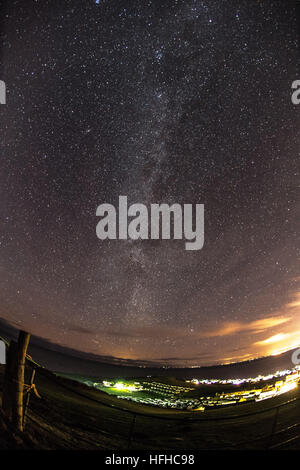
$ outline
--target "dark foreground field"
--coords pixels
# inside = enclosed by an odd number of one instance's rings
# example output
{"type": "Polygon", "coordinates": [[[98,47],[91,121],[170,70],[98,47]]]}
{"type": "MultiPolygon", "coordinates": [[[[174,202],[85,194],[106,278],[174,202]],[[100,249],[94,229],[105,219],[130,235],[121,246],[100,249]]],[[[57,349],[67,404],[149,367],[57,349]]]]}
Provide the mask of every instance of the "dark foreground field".
{"type": "MultiPolygon", "coordinates": [[[[127,449],[167,450],[176,449],[262,449],[270,448],[281,449],[300,449],[300,388],[276,398],[257,403],[240,405],[224,409],[212,410],[204,412],[188,412],[153,408],[123,401],[78,383],[57,377],[45,370],[38,370],[35,382],[41,399],[32,395],[26,426],[26,432],[32,440],[34,446],[41,449],[104,449],[108,450],[127,449]]],[[[0,383],[2,388],[3,368],[0,372],[0,383]]]]}

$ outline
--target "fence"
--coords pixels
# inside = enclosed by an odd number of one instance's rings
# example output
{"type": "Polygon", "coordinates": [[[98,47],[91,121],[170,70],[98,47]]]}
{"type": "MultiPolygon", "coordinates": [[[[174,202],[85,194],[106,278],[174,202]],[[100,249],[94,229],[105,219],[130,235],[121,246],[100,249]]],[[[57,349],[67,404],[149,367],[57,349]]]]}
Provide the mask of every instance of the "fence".
{"type": "Polygon", "coordinates": [[[28,430],[36,432],[38,428],[49,436],[44,440],[54,447],[59,441],[59,448],[70,448],[138,449],[245,449],[261,449],[300,448],[300,418],[299,395],[272,406],[267,406],[265,401],[257,406],[261,407],[254,412],[243,413],[243,405],[224,410],[206,413],[184,412],[184,417],[179,411],[170,415],[131,410],[121,406],[105,402],[101,393],[84,386],[66,381],[31,362],[31,366],[36,372],[37,386],[42,396],[42,400],[33,397],[27,410],[28,422],[28,430]],[[66,398],[61,402],[50,397],[43,397],[43,390],[39,387],[44,387],[44,393],[53,386],[56,391],[52,394],[66,398]]]}

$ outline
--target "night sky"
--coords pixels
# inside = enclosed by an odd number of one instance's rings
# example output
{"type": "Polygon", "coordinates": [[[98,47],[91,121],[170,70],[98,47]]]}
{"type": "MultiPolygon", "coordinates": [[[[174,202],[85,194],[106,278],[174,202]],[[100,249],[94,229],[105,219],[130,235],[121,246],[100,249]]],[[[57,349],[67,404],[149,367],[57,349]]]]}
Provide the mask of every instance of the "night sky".
{"type": "Polygon", "coordinates": [[[1,58],[0,79],[7,83],[7,104],[0,106],[1,157],[0,168],[0,317],[56,344],[90,353],[171,365],[201,365],[242,360],[274,353],[299,344],[300,331],[299,214],[299,181],[300,107],[291,103],[291,82],[300,78],[298,33],[296,9],[293,1],[221,0],[139,0],[33,1],[8,1],[1,16],[1,58]],[[205,204],[205,242],[202,251],[186,251],[181,240],[99,240],[96,235],[96,207],[103,203],[118,204],[119,195],[127,195],[129,203],[205,204]]]}

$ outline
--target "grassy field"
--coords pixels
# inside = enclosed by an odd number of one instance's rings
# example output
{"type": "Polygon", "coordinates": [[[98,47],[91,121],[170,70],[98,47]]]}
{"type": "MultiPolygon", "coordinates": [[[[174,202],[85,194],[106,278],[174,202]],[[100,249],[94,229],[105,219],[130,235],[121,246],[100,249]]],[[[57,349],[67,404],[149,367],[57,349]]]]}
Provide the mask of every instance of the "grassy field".
{"type": "MultiPolygon", "coordinates": [[[[300,439],[293,439],[300,431],[299,426],[291,427],[300,422],[300,401],[293,401],[279,409],[276,431],[290,427],[286,432],[273,436],[272,442],[265,437],[270,435],[274,421],[275,410],[273,407],[300,397],[300,388],[279,397],[261,402],[198,413],[155,408],[121,400],[100,391],[89,388],[80,383],[56,376],[44,370],[37,372],[35,382],[41,398],[31,396],[30,411],[25,429],[41,449],[145,449],[149,450],[194,449],[262,449],[288,440],[282,448],[300,448],[300,439]]],[[[0,370],[0,386],[4,372],[0,370]]]]}

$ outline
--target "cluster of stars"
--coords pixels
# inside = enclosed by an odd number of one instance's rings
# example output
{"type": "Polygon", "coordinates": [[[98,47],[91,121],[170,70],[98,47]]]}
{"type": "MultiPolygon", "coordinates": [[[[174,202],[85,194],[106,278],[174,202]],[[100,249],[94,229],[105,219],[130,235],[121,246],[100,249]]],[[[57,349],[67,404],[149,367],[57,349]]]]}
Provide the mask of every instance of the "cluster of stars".
{"type": "Polygon", "coordinates": [[[264,2],[232,1],[168,0],[142,2],[97,0],[84,3],[77,1],[54,5],[49,1],[28,3],[17,0],[7,8],[2,32],[3,70],[1,78],[7,83],[7,105],[1,107],[1,199],[1,317],[21,325],[37,335],[65,346],[100,355],[187,365],[221,362],[226,356],[251,357],[269,352],[250,340],[247,328],[253,321],[278,315],[290,319],[283,323],[270,322],[267,328],[256,331],[256,343],[281,327],[287,335],[296,323],[296,311],[286,307],[297,290],[297,238],[296,191],[299,166],[299,112],[290,103],[290,84],[295,78],[298,49],[296,15],[292,6],[281,0],[268,5],[264,2]],[[127,195],[130,203],[205,203],[205,244],[202,252],[188,253],[175,241],[99,241],[96,236],[96,207],[103,202],[115,204],[120,195],[127,195]],[[232,323],[244,325],[240,329],[227,327],[232,323]]]}

